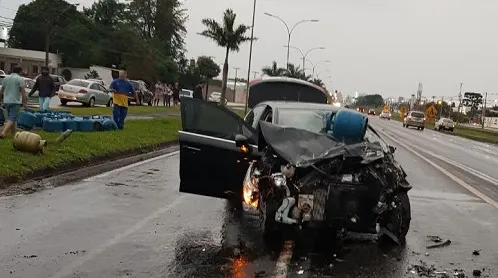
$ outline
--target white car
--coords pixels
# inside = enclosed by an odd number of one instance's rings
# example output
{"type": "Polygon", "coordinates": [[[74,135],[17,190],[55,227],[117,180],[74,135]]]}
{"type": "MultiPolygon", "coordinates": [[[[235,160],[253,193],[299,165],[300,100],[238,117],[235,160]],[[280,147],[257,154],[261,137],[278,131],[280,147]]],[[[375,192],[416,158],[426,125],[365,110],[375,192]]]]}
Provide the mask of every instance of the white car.
{"type": "Polygon", "coordinates": [[[385,119],[390,120],[391,116],[391,113],[388,111],[384,110],[380,113],[379,118],[381,119],[385,119]]]}
{"type": "MultiPolygon", "coordinates": [[[[209,95],[208,100],[208,101],[213,102],[220,103],[221,99],[221,93],[219,92],[213,92],[209,95]]],[[[224,103],[225,101],[225,105],[227,104],[227,100],[225,98],[224,103]]]]}
{"type": "Polygon", "coordinates": [[[95,105],[105,105],[109,107],[112,105],[112,94],[102,85],[98,82],[91,81],[83,79],[73,79],[60,87],[58,93],[59,98],[62,105],[65,105],[69,102],[77,102],[81,103],[86,106],[91,107],[95,105]]]}

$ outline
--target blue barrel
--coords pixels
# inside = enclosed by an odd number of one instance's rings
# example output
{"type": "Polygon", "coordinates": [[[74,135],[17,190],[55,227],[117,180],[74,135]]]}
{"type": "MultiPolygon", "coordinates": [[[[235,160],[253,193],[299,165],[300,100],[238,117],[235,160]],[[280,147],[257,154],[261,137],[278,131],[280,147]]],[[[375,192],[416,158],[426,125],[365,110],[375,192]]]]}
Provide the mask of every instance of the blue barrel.
{"type": "Polygon", "coordinates": [[[90,117],[83,117],[76,120],[78,125],[78,131],[87,132],[95,131],[94,130],[94,120],[90,119],[90,117]]]}
{"type": "Polygon", "coordinates": [[[63,129],[64,131],[69,129],[74,131],[78,130],[78,123],[74,118],[67,118],[59,120],[63,123],[63,129]]]}
{"type": "Polygon", "coordinates": [[[355,143],[363,141],[368,125],[368,117],[365,115],[356,111],[348,109],[340,109],[333,117],[332,122],[332,133],[335,138],[340,141],[347,143],[355,143]]]}
{"type": "Polygon", "coordinates": [[[118,128],[116,122],[114,120],[110,119],[104,119],[102,122],[103,130],[105,131],[109,131],[116,130],[118,128]]]}
{"type": "Polygon", "coordinates": [[[3,126],[5,121],[5,116],[4,112],[5,113],[3,108],[1,106],[0,109],[0,126],[3,126]]]}
{"type": "Polygon", "coordinates": [[[29,112],[32,111],[34,112],[35,111],[26,109],[26,110],[20,113],[17,122],[17,126],[22,129],[25,130],[32,130],[35,125],[35,123],[37,119],[33,112],[29,112]]]}
{"type": "Polygon", "coordinates": [[[58,119],[44,118],[43,123],[43,130],[49,132],[60,132],[64,131],[64,125],[62,121],[58,119]]]}

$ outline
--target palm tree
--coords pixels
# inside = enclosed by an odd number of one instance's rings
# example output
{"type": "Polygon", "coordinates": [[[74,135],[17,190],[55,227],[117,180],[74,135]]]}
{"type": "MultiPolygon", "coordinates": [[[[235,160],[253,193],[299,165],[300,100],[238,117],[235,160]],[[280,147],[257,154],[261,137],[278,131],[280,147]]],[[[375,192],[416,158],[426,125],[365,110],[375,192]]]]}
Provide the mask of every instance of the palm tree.
{"type": "Polygon", "coordinates": [[[286,69],[282,68],[279,68],[277,63],[278,62],[274,61],[272,62],[272,66],[263,68],[262,71],[262,73],[267,75],[270,76],[281,76],[285,75],[286,69]]]}
{"type": "Polygon", "coordinates": [[[318,78],[315,78],[310,81],[310,82],[321,87],[324,87],[324,84],[322,80],[318,78]]]}
{"type": "Polygon", "coordinates": [[[230,51],[239,51],[239,46],[244,42],[250,41],[252,39],[246,36],[246,32],[250,29],[250,26],[241,24],[235,27],[235,23],[236,15],[231,8],[225,11],[221,24],[213,19],[203,19],[202,22],[207,29],[200,33],[199,34],[211,39],[218,44],[218,46],[226,48],[226,54],[223,68],[222,77],[221,104],[225,104],[228,74],[228,59],[230,51]]]}
{"type": "Polygon", "coordinates": [[[284,75],[288,77],[300,79],[307,81],[311,78],[310,76],[306,75],[306,73],[298,66],[293,65],[295,64],[289,64],[287,69],[284,75]]]}

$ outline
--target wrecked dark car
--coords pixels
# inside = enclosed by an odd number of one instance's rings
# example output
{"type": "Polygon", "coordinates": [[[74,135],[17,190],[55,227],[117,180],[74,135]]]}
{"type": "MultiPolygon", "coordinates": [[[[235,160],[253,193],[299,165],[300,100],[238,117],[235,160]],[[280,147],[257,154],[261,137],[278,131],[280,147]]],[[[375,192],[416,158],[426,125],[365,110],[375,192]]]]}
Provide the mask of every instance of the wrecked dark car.
{"type": "Polygon", "coordinates": [[[202,195],[229,199],[236,203],[241,201],[259,211],[261,232],[268,239],[273,238],[286,228],[307,229],[324,227],[339,230],[385,235],[399,243],[404,243],[411,219],[410,204],[407,192],[411,189],[404,171],[394,158],[395,148],[386,144],[368,123],[368,116],[352,110],[339,108],[325,104],[271,101],[258,104],[242,119],[227,108],[192,99],[187,99],[181,104],[182,128],[179,135],[180,147],[180,191],[202,195]]]}

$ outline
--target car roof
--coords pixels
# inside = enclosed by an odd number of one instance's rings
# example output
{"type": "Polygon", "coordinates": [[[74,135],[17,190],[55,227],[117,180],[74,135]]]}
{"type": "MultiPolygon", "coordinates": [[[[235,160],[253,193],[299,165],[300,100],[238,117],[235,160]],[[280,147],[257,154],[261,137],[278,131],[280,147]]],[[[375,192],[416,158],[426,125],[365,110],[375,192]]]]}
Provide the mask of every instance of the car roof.
{"type": "Polygon", "coordinates": [[[275,109],[305,109],[314,110],[312,109],[321,110],[325,110],[338,111],[345,108],[343,108],[337,107],[330,104],[313,103],[307,102],[285,101],[265,101],[256,105],[256,106],[263,105],[267,105],[275,109]]]}

